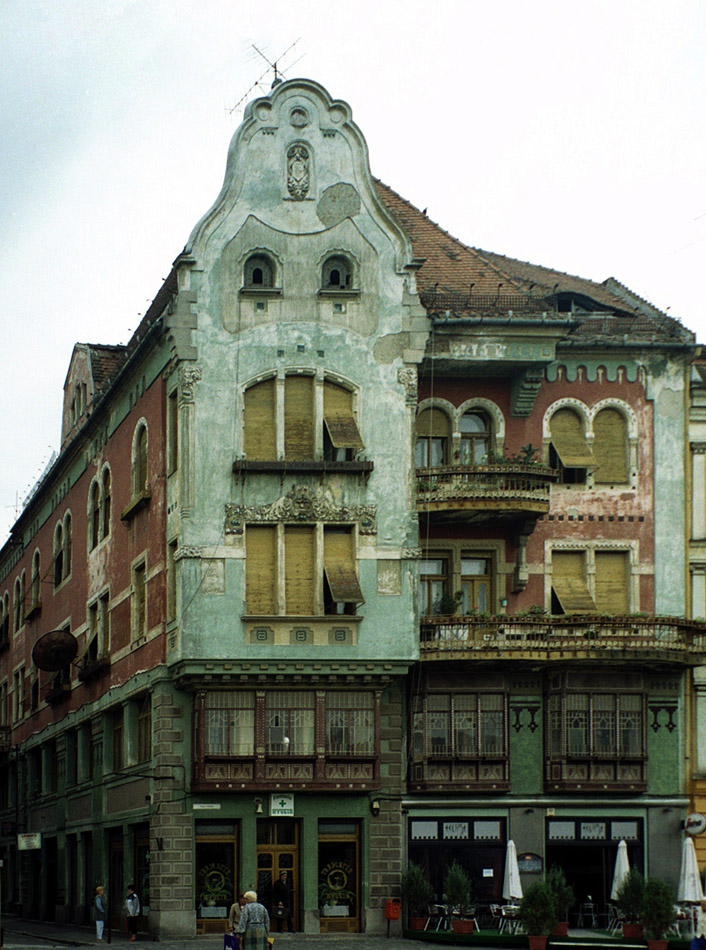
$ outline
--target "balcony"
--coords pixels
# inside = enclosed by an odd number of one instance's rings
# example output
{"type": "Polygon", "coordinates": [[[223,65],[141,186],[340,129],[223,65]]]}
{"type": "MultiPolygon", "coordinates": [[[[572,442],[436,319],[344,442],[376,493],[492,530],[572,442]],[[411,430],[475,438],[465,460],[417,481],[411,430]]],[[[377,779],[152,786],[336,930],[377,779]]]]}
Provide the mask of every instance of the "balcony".
{"type": "Polygon", "coordinates": [[[269,790],[326,790],[330,792],[346,792],[378,788],[380,784],[379,756],[372,754],[366,756],[321,754],[304,756],[300,755],[264,755],[259,753],[245,758],[207,756],[194,765],[193,787],[195,791],[209,792],[238,789],[269,790]]]}
{"type": "Polygon", "coordinates": [[[600,664],[638,662],[643,665],[679,665],[691,668],[706,663],[706,623],[666,617],[615,617],[601,616],[522,618],[503,616],[484,620],[472,617],[439,616],[422,618],[420,625],[420,652],[422,660],[456,662],[461,660],[554,662],[561,661],[579,661],[600,664]]]}
{"type": "Polygon", "coordinates": [[[538,517],[549,511],[551,485],[559,476],[555,469],[539,465],[513,463],[506,464],[441,466],[417,469],[417,510],[421,513],[445,513],[454,517],[460,513],[474,521],[481,521],[490,516],[514,518],[538,517]]]}

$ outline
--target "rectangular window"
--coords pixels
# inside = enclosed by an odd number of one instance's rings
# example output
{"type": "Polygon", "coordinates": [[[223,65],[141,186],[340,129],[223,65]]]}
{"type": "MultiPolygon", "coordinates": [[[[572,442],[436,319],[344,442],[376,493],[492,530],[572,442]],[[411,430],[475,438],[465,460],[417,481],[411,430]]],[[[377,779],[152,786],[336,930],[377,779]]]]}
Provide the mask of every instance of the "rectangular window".
{"type": "Polygon", "coordinates": [[[356,605],[365,602],[357,578],[354,554],[354,535],[350,528],[327,527],[324,531],[324,613],[329,614],[355,614],[356,605]]]}
{"type": "Polygon", "coordinates": [[[174,622],[177,618],[177,598],[176,565],[177,541],[173,540],[167,546],[167,623],[174,622]]]}
{"type": "Polygon", "coordinates": [[[277,532],[275,526],[248,526],[246,530],[246,612],[250,615],[271,615],[277,613],[277,532]]]}
{"type": "Polygon", "coordinates": [[[374,754],[374,710],[372,694],[358,691],[332,691],[326,693],[326,747],[328,753],[336,755],[354,755],[369,756],[374,754]]]}
{"type": "Polygon", "coordinates": [[[314,755],[314,745],[315,696],[313,692],[291,691],[275,691],[267,693],[265,718],[266,740],[266,750],[268,754],[279,755],[314,755]]]}
{"type": "Polygon", "coordinates": [[[168,394],[167,403],[167,475],[171,474],[177,470],[178,466],[178,394],[176,388],[168,394]]]}
{"type": "Polygon", "coordinates": [[[112,767],[113,771],[120,771],[124,766],[124,716],[123,709],[121,708],[113,712],[111,724],[112,742],[112,767]]]}
{"type": "Polygon", "coordinates": [[[252,756],[254,752],[254,695],[253,691],[233,692],[209,692],[206,697],[205,710],[204,750],[206,756],[252,756]]]}
{"type": "Polygon", "coordinates": [[[13,673],[13,721],[15,722],[21,719],[24,714],[25,692],[25,667],[21,667],[13,673]]]}
{"type": "Polygon", "coordinates": [[[419,562],[419,610],[420,616],[429,616],[443,612],[444,599],[448,592],[448,559],[441,557],[428,556],[419,562]]]}
{"type": "Polygon", "coordinates": [[[311,616],[317,613],[316,558],[316,535],[314,526],[286,526],[285,531],[285,613],[289,616],[311,616]]]}
{"type": "Polygon", "coordinates": [[[489,613],[491,602],[491,559],[478,555],[464,555],[461,560],[461,612],[466,615],[476,612],[481,613],[489,613]]]}
{"type": "Polygon", "coordinates": [[[353,411],[352,400],[352,393],[340,387],[329,382],[324,382],[323,393],[324,437],[324,458],[336,461],[344,461],[352,459],[353,453],[364,448],[364,444],[360,435],[353,411]]]}
{"type": "Polygon", "coordinates": [[[152,729],[151,700],[148,694],[141,701],[137,717],[137,759],[138,763],[144,763],[149,761],[152,756],[152,729]]]}
{"type": "Polygon", "coordinates": [[[247,460],[272,460],[277,458],[276,420],[276,380],[272,378],[263,381],[247,389],[244,394],[244,452],[247,460]]]}
{"type": "Polygon", "coordinates": [[[78,779],[78,731],[75,729],[66,732],[66,783],[68,787],[76,786],[78,779]]]}
{"type": "Polygon", "coordinates": [[[586,551],[558,551],[554,550],[552,554],[552,613],[566,614],[596,612],[596,604],[588,589],[586,578],[586,551]]]}
{"type": "Polygon", "coordinates": [[[644,755],[644,701],[642,695],[626,693],[607,693],[598,691],[589,693],[567,693],[562,696],[554,695],[549,698],[550,751],[552,756],[565,755],[572,757],[639,757],[644,755]],[[562,735],[562,717],[565,724],[565,740],[562,735]]]}
{"type": "Polygon", "coordinates": [[[630,568],[628,551],[595,551],[595,601],[598,611],[605,614],[624,615],[629,614],[629,591],[628,587],[630,568]]]}
{"type": "Polygon", "coordinates": [[[284,452],[286,460],[309,460],[314,458],[315,429],[313,408],[314,376],[287,376],[285,380],[284,435],[284,452]]]}
{"type": "Polygon", "coordinates": [[[134,640],[146,636],[146,563],[143,561],[133,566],[132,609],[133,633],[134,640]]]}
{"type": "Polygon", "coordinates": [[[505,695],[500,693],[483,693],[442,694],[432,693],[423,697],[416,697],[413,703],[412,725],[414,754],[416,758],[432,757],[461,759],[466,758],[486,758],[504,757],[507,753],[506,728],[507,715],[505,695]]]}

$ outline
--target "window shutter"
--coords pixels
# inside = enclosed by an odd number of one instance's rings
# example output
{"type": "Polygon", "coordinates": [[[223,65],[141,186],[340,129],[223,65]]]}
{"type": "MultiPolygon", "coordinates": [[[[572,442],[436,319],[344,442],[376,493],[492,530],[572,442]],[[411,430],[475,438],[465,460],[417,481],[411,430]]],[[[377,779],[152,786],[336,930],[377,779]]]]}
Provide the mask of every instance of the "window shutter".
{"type": "Polygon", "coordinates": [[[247,389],[244,394],[244,451],[247,460],[274,460],[276,456],[276,379],[270,378],[247,389]]]}
{"type": "Polygon", "coordinates": [[[310,376],[288,376],[285,381],[285,431],[284,435],[286,460],[310,460],[314,458],[314,412],[313,397],[314,379],[310,376]]]}
{"type": "Polygon", "coordinates": [[[555,449],[560,458],[563,465],[568,468],[594,468],[596,463],[592,453],[586,442],[581,419],[576,413],[569,409],[558,409],[551,418],[550,425],[551,439],[555,449]]]}
{"type": "Polygon", "coordinates": [[[352,545],[354,535],[349,531],[324,531],[324,570],[329,586],[333,600],[339,603],[364,603],[364,598],[359,585],[352,545]]]}
{"type": "Polygon", "coordinates": [[[246,526],[246,612],[251,615],[270,615],[277,613],[276,584],[276,528],[272,526],[246,526]]]}
{"type": "Polygon", "coordinates": [[[316,613],[315,543],[315,530],[313,526],[288,526],[285,530],[285,584],[286,614],[293,616],[303,615],[310,616],[316,613]]]}
{"type": "Polygon", "coordinates": [[[438,409],[431,408],[424,410],[417,416],[416,425],[416,432],[418,437],[428,437],[449,438],[450,423],[448,418],[445,413],[438,409]]]}
{"type": "Polygon", "coordinates": [[[352,393],[332,383],[325,382],[323,391],[324,407],[324,420],[332,445],[336,448],[342,448],[363,449],[364,445],[358,429],[352,409],[352,393]]]}
{"type": "Polygon", "coordinates": [[[629,561],[628,552],[624,551],[620,552],[595,552],[595,598],[597,609],[602,613],[624,615],[628,613],[628,589],[629,561]]]}
{"type": "Polygon", "coordinates": [[[596,416],[594,422],[594,447],[595,463],[597,467],[595,474],[595,482],[601,484],[618,483],[623,484],[628,482],[627,443],[627,429],[626,422],[622,414],[617,410],[608,408],[600,411],[596,416]]]}
{"type": "Polygon", "coordinates": [[[552,558],[552,587],[557,598],[565,613],[584,613],[596,611],[596,605],[587,588],[584,572],[584,554],[580,552],[554,552],[552,558]]]}

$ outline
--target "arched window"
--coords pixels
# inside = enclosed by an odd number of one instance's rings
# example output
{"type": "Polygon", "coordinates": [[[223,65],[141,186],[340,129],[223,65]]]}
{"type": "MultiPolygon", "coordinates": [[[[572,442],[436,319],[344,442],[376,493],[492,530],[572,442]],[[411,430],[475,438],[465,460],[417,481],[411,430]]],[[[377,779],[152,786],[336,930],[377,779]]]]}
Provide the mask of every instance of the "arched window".
{"type": "Polygon", "coordinates": [[[562,407],[553,414],[550,421],[550,429],[551,439],[549,464],[560,471],[560,482],[564,484],[585,484],[587,470],[595,468],[595,461],[591,450],[586,441],[583,420],[573,409],[562,407]]]}
{"type": "Polygon", "coordinates": [[[31,607],[36,609],[40,604],[40,585],[41,581],[40,560],[40,553],[37,549],[33,554],[31,574],[31,588],[30,599],[31,607]]]}
{"type": "Polygon", "coordinates": [[[72,565],[72,521],[71,514],[67,512],[64,519],[64,556],[63,560],[64,578],[68,577],[71,573],[72,565]]]}
{"type": "Polygon", "coordinates": [[[93,550],[99,542],[100,520],[100,487],[98,482],[94,480],[91,485],[89,497],[89,550],[93,550]]]}
{"type": "Polygon", "coordinates": [[[110,469],[105,468],[102,477],[101,519],[101,538],[105,538],[110,534],[111,526],[111,476],[110,469]]]}
{"type": "Polygon", "coordinates": [[[141,425],[137,434],[134,445],[133,472],[133,496],[136,497],[143,493],[147,490],[148,480],[148,435],[146,425],[141,425]]]}
{"type": "Polygon", "coordinates": [[[429,408],[424,410],[417,416],[416,427],[416,438],[415,461],[416,467],[421,468],[438,466],[446,464],[448,457],[448,446],[450,430],[449,420],[444,412],[436,408],[429,408]]]}
{"type": "Polygon", "coordinates": [[[0,602],[0,643],[5,644],[9,643],[9,625],[10,621],[9,600],[9,594],[6,592],[0,602]]]}
{"type": "Polygon", "coordinates": [[[13,632],[18,632],[24,622],[24,572],[15,580],[14,593],[14,609],[13,632]]]}
{"type": "Polygon", "coordinates": [[[594,453],[596,468],[594,479],[595,484],[624,484],[629,481],[628,456],[627,423],[622,413],[614,408],[605,408],[598,412],[593,421],[594,439],[594,453]]]}
{"type": "Polygon", "coordinates": [[[473,410],[465,413],[460,420],[460,464],[467,465],[487,464],[490,458],[492,434],[489,418],[484,412],[473,410]]]}
{"type": "Polygon", "coordinates": [[[322,268],[322,289],[327,290],[349,290],[352,285],[352,269],[349,261],[341,255],[334,255],[325,261],[322,268]]]}
{"type": "Polygon", "coordinates": [[[244,268],[244,287],[250,289],[268,289],[274,287],[274,269],[271,261],[265,254],[252,255],[246,260],[244,268]]]}
{"type": "Polygon", "coordinates": [[[53,556],[53,584],[56,589],[61,583],[64,576],[64,550],[63,527],[60,522],[56,527],[54,535],[53,556]]]}

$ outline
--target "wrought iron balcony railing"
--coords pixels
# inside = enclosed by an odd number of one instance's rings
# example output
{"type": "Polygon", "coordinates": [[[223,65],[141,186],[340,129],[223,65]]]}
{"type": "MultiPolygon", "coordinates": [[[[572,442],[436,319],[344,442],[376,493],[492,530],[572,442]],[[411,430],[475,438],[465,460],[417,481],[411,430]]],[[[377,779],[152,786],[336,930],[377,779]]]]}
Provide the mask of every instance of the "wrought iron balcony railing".
{"type": "Polygon", "coordinates": [[[557,470],[545,466],[519,463],[504,464],[440,466],[417,469],[417,508],[421,511],[433,510],[464,509],[516,510],[542,514],[549,510],[550,486],[558,477],[557,470]]]}
{"type": "Polygon", "coordinates": [[[420,624],[420,647],[422,660],[499,659],[528,659],[549,661],[575,659],[605,663],[635,660],[645,663],[674,663],[686,666],[697,666],[706,662],[706,623],[678,618],[662,617],[585,615],[580,617],[519,618],[515,616],[502,616],[489,619],[461,616],[424,617],[420,624]]]}

